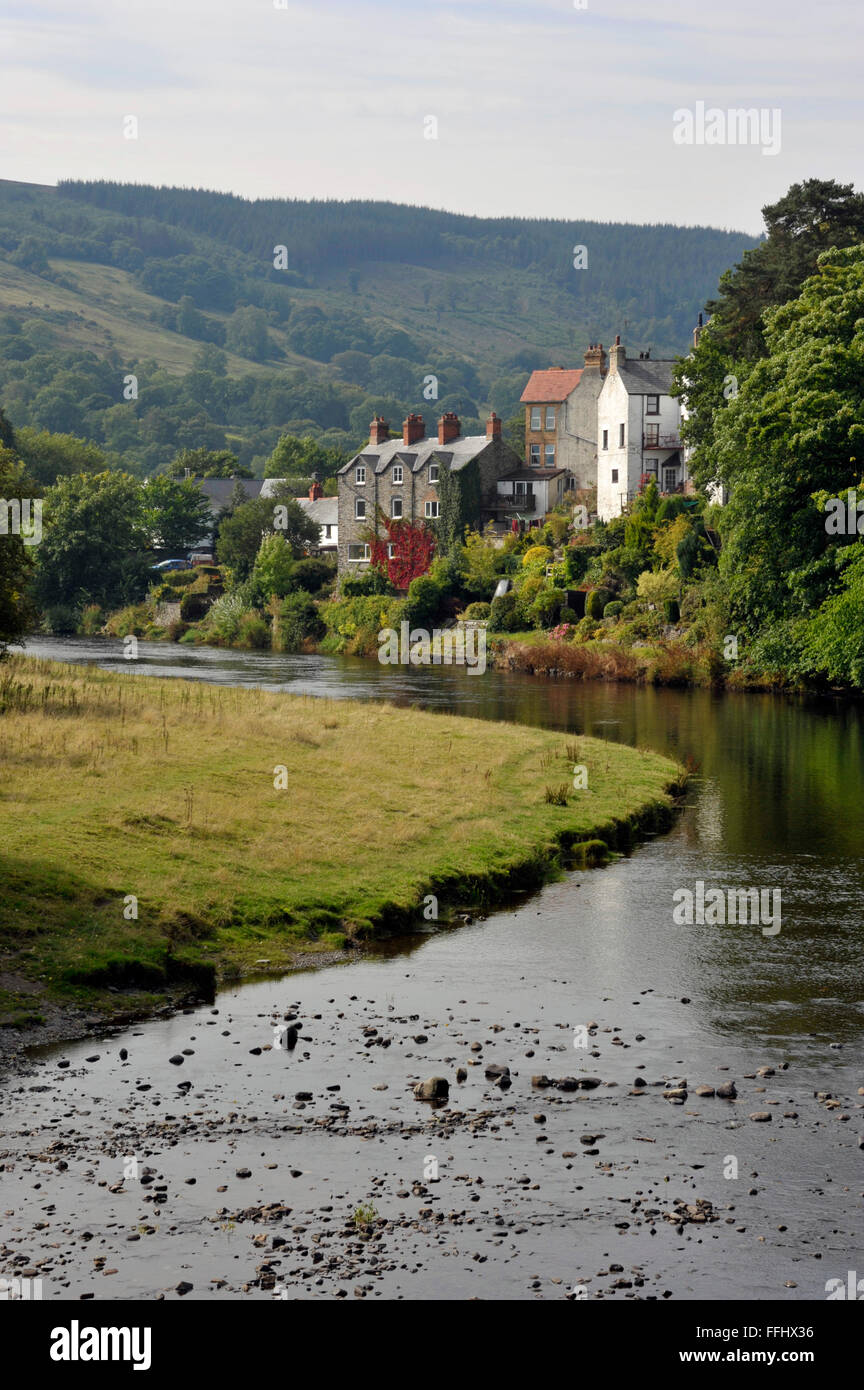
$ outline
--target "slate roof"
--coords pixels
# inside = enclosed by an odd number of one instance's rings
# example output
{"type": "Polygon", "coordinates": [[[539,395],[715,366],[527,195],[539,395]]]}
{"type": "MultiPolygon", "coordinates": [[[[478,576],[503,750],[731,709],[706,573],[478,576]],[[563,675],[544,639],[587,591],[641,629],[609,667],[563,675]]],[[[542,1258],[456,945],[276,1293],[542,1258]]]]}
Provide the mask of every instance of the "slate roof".
{"type": "Polygon", "coordinates": [[[557,478],[567,472],[563,469],[549,469],[519,468],[499,477],[497,482],[514,481],[540,481],[557,478]]]}
{"type": "Polygon", "coordinates": [[[378,474],[382,473],[393,463],[400,463],[413,472],[418,472],[428,463],[433,461],[448,465],[452,473],[463,468],[492,442],[484,435],[460,437],[444,445],[439,444],[437,435],[420,440],[409,446],[405,445],[401,435],[380,445],[368,445],[338,471],[339,475],[346,474],[358,464],[364,464],[378,474]]]}
{"type": "Polygon", "coordinates": [[[618,374],[628,393],[633,395],[648,394],[669,394],[676,359],[636,359],[626,358],[619,368],[618,374]]]}
{"type": "Polygon", "coordinates": [[[338,497],[322,497],[317,499],[301,498],[296,499],[300,506],[309,517],[320,526],[338,525],[338,497]]]}
{"type": "Polygon", "coordinates": [[[263,482],[259,479],[246,479],[228,478],[226,479],[196,479],[198,486],[207,498],[211,508],[211,512],[215,515],[228,503],[237,484],[239,482],[246,494],[246,500],[255,500],[262,492],[263,482]]]}
{"type": "Polygon", "coordinates": [[[566,399],[579,383],[583,369],[549,368],[533,372],[520,398],[521,403],[557,403],[566,399]]]}

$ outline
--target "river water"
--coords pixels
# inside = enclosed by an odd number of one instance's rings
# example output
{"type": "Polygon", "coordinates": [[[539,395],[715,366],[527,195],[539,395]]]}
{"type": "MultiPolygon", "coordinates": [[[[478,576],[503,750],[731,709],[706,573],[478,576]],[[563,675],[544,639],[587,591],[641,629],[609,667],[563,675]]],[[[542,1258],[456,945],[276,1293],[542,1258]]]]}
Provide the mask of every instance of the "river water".
{"type": "Polygon", "coordinates": [[[685,809],[672,829],[602,869],[577,873],[480,922],[383,943],[357,961],[226,990],[209,1006],[33,1056],[31,1072],[7,1086],[0,1118],[0,1270],[42,1278],[43,1297],[172,1298],[183,1281],[191,1298],[534,1298],[825,1299],[826,1283],[864,1266],[864,1095],[862,971],[862,712],[857,707],[799,699],[547,681],[510,673],[385,667],[358,659],[245,653],[141,643],[138,662],[124,662],[120,642],[38,639],[27,652],[124,670],[342,698],[380,699],[609,738],[666,752],[696,768],[685,809]],[[701,880],[708,886],[781,890],[782,930],[768,935],[757,926],[676,924],[672,894],[701,880]],[[450,1103],[437,1110],[413,1098],[412,1082],[435,1074],[450,1078],[450,1103]],[[534,1074],[599,1078],[597,1088],[568,1091],[531,1087],[534,1074]],[[286,1014],[301,1023],[294,1050],[272,1046],[286,1014]],[[509,1065],[513,1085],[504,1091],[483,1074],[489,1061],[509,1065]],[[695,1095],[695,1087],[736,1082],[737,1100],[695,1095]],[[709,1220],[672,1220],[677,1200],[709,1220]],[[350,1220],[366,1204],[380,1218],[365,1226],[350,1220]],[[666,1099],[663,1091],[686,1080],[686,1100],[666,1099]]]}

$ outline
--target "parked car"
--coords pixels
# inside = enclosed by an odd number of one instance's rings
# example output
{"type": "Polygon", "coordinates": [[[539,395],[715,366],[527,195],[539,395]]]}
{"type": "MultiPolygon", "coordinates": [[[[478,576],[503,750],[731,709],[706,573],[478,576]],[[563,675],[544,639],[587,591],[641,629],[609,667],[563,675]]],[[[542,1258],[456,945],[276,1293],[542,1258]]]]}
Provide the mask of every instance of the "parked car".
{"type": "Polygon", "coordinates": [[[152,571],[159,573],[164,573],[176,570],[187,569],[191,567],[188,561],[179,557],[178,559],[166,559],[150,567],[152,571]]]}

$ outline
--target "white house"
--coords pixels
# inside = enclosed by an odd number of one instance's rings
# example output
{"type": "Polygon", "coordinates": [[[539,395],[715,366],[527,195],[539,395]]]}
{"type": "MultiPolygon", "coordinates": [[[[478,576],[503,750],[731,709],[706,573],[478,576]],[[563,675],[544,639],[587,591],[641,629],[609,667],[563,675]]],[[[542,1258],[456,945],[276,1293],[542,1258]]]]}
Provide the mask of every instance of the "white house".
{"type": "Polygon", "coordinates": [[[617,337],[609,357],[609,370],[598,398],[598,516],[606,521],[620,515],[625,506],[635,498],[645,481],[655,479],[662,495],[684,491],[688,476],[680,432],[680,403],[669,394],[676,359],[651,359],[646,351],[637,358],[627,358],[625,347],[617,337]]]}
{"type": "Polygon", "coordinates": [[[511,525],[514,520],[522,524],[521,530],[542,521],[548,512],[563,501],[569,475],[566,469],[538,469],[527,467],[520,467],[498,477],[495,517],[496,522],[511,525]]]}
{"type": "MultiPolygon", "coordinates": [[[[319,527],[319,536],[317,551],[321,554],[336,554],[338,543],[338,497],[325,497],[320,483],[315,479],[312,483],[307,497],[300,497],[296,499],[301,508],[319,527]]],[[[271,497],[277,487],[285,479],[265,479],[261,487],[261,497],[271,497]]]]}

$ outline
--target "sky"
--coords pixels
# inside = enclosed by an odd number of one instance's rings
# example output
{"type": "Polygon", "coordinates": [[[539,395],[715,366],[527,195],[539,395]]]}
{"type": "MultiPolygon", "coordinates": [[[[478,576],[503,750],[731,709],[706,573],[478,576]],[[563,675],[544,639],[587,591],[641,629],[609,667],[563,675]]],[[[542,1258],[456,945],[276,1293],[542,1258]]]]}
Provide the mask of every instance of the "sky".
{"type": "Polygon", "coordinates": [[[831,178],[864,187],[861,66],[864,6],[853,0],[453,0],[6,0],[0,0],[0,177],[49,184],[63,178],[94,178],[211,188],[251,197],[358,198],[411,203],[484,216],[509,215],[713,226],[759,233],[762,208],[805,177],[831,178]],[[730,108],[760,111],[762,135],[753,143],[730,143],[730,108]],[[699,102],[712,125],[711,143],[698,142],[699,102]]]}

